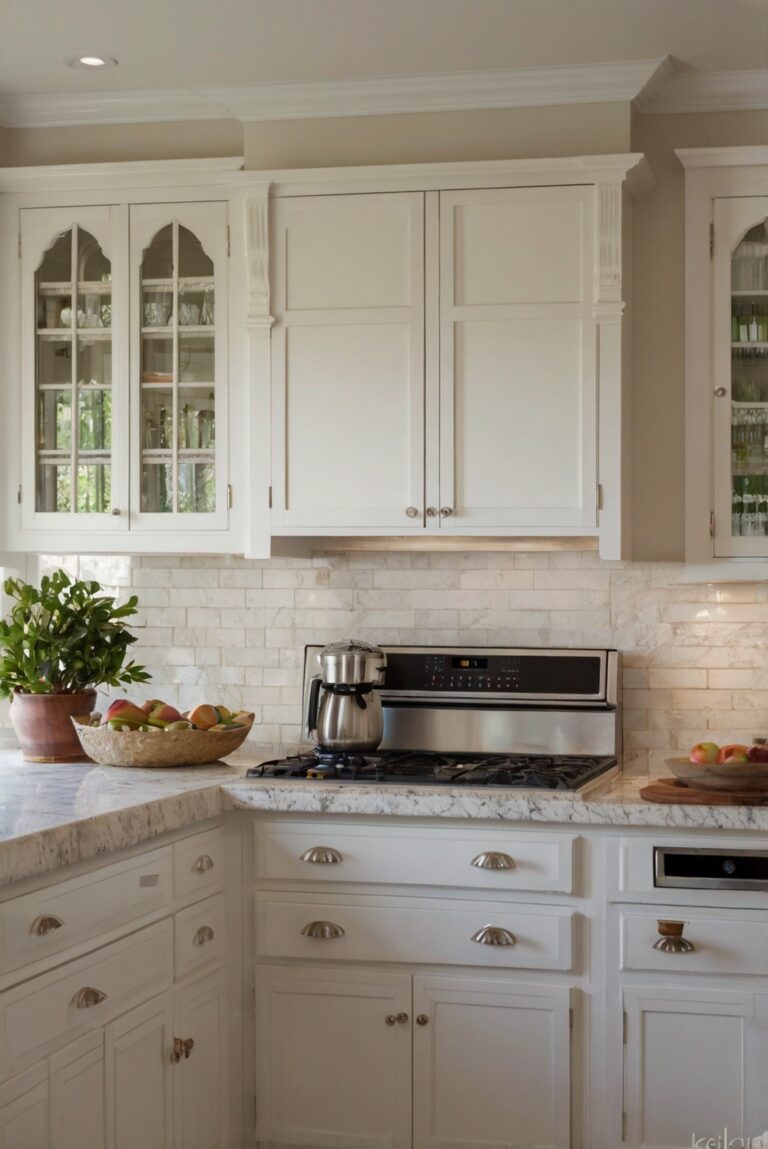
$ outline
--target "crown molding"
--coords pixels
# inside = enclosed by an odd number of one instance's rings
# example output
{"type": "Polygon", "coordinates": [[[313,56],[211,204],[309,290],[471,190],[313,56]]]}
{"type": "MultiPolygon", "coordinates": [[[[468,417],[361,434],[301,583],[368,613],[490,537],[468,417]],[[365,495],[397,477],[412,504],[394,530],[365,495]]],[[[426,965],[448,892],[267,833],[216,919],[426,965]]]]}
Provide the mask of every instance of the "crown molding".
{"type": "Polygon", "coordinates": [[[0,105],[0,121],[7,128],[29,128],[232,119],[244,122],[382,115],[616,102],[631,102],[635,110],[644,114],[768,109],[768,69],[709,73],[681,72],[670,56],[665,58],[583,65],[408,76],[173,89],[133,91],[52,93],[6,96],[0,105]]]}
{"type": "Polygon", "coordinates": [[[764,166],[768,165],[768,145],[755,145],[751,146],[718,147],[710,148],[687,148],[675,149],[675,154],[685,169],[709,169],[714,168],[764,166]]]}
{"type": "Polygon", "coordinates": [[[635,99],[635,110],[645,114],[661,114],[744,111],[768,109],[768,69],[760,69],[726,72],[681,72],[673,65],[660,84],[651,84],[635,99]]]}
{"type": "MultiPolygon", "coordinates": [[[[34,192],[49,187],[63,190],[143,188],[163,188],[182,180],[185,186],[202,187],[241,184],[244,160],[241,156],[231,157],[171,160],[127,161],[62,165],[46,165],[0,168],[0,191],[6,193],[34,192]]],[[[260,173],[254,173],[251,183],[257,183],[260,173]]]]}
{"type": "Polygon", "coordinates": [[[655,59],[586,65],[459,73],[287,83],[275,82],[234,87],[213,87],[93,93],[6,95],[0,108],[0,117],[5,127],[22,128],[161,122],[231,118],[246,122],[288,119],[358,116],[625,101],[634,100],[651,85],[660,69],[669,69],[668,61],[655,59]]]}

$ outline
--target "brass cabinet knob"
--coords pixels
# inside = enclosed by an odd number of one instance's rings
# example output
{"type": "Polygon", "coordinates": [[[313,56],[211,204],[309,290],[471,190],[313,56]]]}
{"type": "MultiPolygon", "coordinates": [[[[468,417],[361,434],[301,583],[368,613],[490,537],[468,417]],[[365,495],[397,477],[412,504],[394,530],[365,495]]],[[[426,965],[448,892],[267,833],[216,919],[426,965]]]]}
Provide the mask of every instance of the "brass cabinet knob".
{"type": "Polygon", "coordinates": [[[487,870],[493,870],[497,871],[514,869],[516,864],[513,858],[506,853],[491,851],[487,851],[479,854],[471,860],[470,864],[475,867],[487,870]]]}
{"type": "Polygon", "coordinates": [[[421,1027],[426,1026],[429,1022],[429,1016],[423,1013],[419,1013],[416,1018],[416,1024],[421,1027]]]}
{"type": "Polygon", "coordinates": [[[191,1052],[194,1047],[194,1039],[188,1038],[182,1041],[184,1058],[189,1059],[191,1052]]]}
{"type": "Polygon", "coordinates": [[[406,1024],[409,1019],[409,1014],[406,1012],[399,1012],[396,1016],[396,1021],[400,1024],[406,1024]]]}
{"type": "Polygon", "coordinates": [[[681,921],[663,920],[659,919],[657,923],[659,937],[651,947],[662,952],[680,954],[694,952],[696,946],[682,935],[685,923],[681,921]]]}
{"type": "Polygon", "coordinates": [[[107,999],[107,994],[93,987],[87,986],[80,989],[72,999],[71,1004],[78,1009],[84,1009],[93,1007],[100,1004],[107,999]]]}
{"type": "Polygon", "coordinates": [[[215,864],[213,860],[209,855],[203,854],[193,863],[192,870],[197,873],[204,873],[208,872],[214,868],[215,864]]]}
{"type": "Polygon", "coordinates": [[[50,933],[61,928],[64,924],[63,921],[54,915],[40,915],[34,919],[30,927],[29,934],[37,936],[45,936],[50,933]]]}
{"type": "Polygon", "coordinates": [[[408,517],[413,519],[417,517],[419,512],[417,507],[410,506],[406,508],[405,512],[408,517]]]}
{"type": "Polygon", "coordinates": [[[426,513],[427,517],[434,518],[432,517],[437,517],[438,513],[437,507],[432,506],[426,507],[426,513]]]}
{"type": "Polygon", "coordinates": [[[512,933],[504,928],[488,924],[476,931],[471,937],[470,941],[480,944],[498,946],[511,946],[516,944],[516,938],[512,933]]]}
{"type": "Polygon", "coordinates": [[[176,1064],[181,1060],[184,1055],[184,1042],[182,1038],[174,1037],[170,1059],[172,1064],[176,1064]]]}
{"type": "Polygon", "coordinates": [[[722,386],[718,386],[714,392],[715,396],[721,398],[726,396],[727,392],[726,388],[722,386]]]}
{"type": "Polygon", "coordinates": [[[440,507],[440,516],[445,518],[446,517],[450,517],[453,513],[453,508],[446,506],[440,507]]]}
{"type": "Polygon", "coordinates": [[[387,1026],[394,1026],[397,1020],[396,1015],[392,1014],[388,1014],[385,1018],[385,1022],[387,1026]]]}
{"type": "Polygon", "coordinates": [[[317,846],[306,849],[300,856],[300,861],[312,864],[332,864],[341,862],[343,860],[340,852],[334,848],[325,846],[317,846]]]}
{"type": "Polygon", "coordinates": [[[198,928],[193,938],[193,944],[201,946],[214,940],[215,935],[214,930],[209,926],[205,925],[198,928]]]}
{"type": "Polygon", "coordinates": [[[114,507],[111,512],[112,517],[119,517],[121,514],[121,509],[117,507],[114,507]]]}
{"type": "Polygon", "coordinates": [[[319,920],[308,923],[301,930],[301,935],[317,939],[335,939],[345,936],[345,932],[342,927],[334,923],[327,921],[319,920]]]}

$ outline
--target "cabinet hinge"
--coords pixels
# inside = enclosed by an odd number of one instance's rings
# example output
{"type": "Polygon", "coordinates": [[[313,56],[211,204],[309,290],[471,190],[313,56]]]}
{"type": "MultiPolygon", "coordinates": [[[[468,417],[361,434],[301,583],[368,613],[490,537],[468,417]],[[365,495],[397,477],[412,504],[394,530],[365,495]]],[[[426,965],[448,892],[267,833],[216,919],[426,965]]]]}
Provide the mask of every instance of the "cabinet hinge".
{"type": "Polygon", "coordinates": [[[233,505],[233,492],[231,484],[227,484],[227,505],[230,510],[233,505]]]}
{"type": "Polygon", "coordinates": [[[596,493],[596,505],[598,510],[603,510],[603,488],[602,484],[597,484],[596,493]]]}
{"type": "Polygon", "coordinates": [[[272,487],[273,486],[269,486],[268,491],[268,506],[271,510],[273,504],[272,487]]]}
{"type": "Polygon", "coordinates": [[[574,1027],[574,1012],[573,1007],[569,1007],[569,1027],[572,1031],[574,1027]]]}
{"type": "Polygon", "coordinates": [[[623,1029],[622,1036],[623,1044],[627,1045],[628,1021],[628,1017],[626,1011],[623,1014],[623,1029]]]}
{"type": "Polygon", "coordinates": [[[715,538],[715,516],[713,511],[711,510],[709,520],[709,531],[710,537],[715,538]]]}
{"type": "Polygon", "coordinates": [[[17,239],[17,249],[18,257],[20,260],[22,253],[22,237],[19,231],[17,239]]]}
{"type": "Polygon", "coordinates": [[[714,223],[712,222],[709,229],[709,248],[710,258],[713,258],[714,252],[714,238],[715,232],[714,223]]]}
{"type": "Polygon", "coordinates": [[[22,486],[21,483],[18,487],[17,496],[17,501],[19,505],[22,503],[22,486]]]}
{"type": "Polygon", "coordinates": [[[621,1124],[621,1138],[622,1142],[626,1142],[626,1130],[627,1118],[626,1111],[622,1111],[621,1124]]]}
{"type": "Polygon", "coordinates": [[[257,1099],[254,1094],[253,1101],[253,1119],[255,1125],[258,1121],[258,1116],[257,1099]]]}
{"type": "Polygon", "coordinates": [[[227,255],[229,258],[230,254],[230,227],[231,226],[227,225],[226,233],[227,255]]]}

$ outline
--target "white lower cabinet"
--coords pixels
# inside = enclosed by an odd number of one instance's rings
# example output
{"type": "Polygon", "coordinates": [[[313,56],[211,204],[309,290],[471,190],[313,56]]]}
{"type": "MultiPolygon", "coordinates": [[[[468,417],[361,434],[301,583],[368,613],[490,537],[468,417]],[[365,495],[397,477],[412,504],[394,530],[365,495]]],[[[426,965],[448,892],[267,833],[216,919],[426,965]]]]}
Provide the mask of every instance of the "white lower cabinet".
{"type": "Polygon", "coordinates": [[[49,1059],[50,1137],[50,1149],[101,1149],[106,1144],[105,1131],[105,1067],[103,1034],[100,1030],[70,1045],[49,1059]]]}
{"type": "Polygon", "coordinates": [[[413,982],[413,1149],[520,1149],[531,1146],[564,1149],[571,1145],[570,1094],[570,988],[563,986],[524,985],[481,977],[443,977],[415,976],[413,982]]]}
{"type": "Polygon", "coordinates": [[[690,1149],[691,1144],[744,1145],[768,1143],[768,1095],[765,1088],[765,1068],[768,1062],[768,994],[723,988],[699,989],[686,984],[670,987],[662,989],[651,986],[624,987],[623,995],[626,1039],[624,1074],[625,1143],[634,1149],[690,1149]]]}
{"type": "Polygon", "coordinates": [[[256,1070],[257,1140],[270,1144],[306,1146],[315,1149],[401,1149],[410,1144],[410,1046],[411,976],[347,970],[330,971],[272,967],[261,972],[256,989],[256,1070]]]}
{"type": "Polygon", "coordinates": [[[176,1108],[176,1149],[222,1149],[226,1144],[227,1116],[226,1093],[228,1079],[226,986],[225,973],[219,972],[176,990],[175,1035],[194,1042],[188,1057],[182,1057],[175,1068],[176,1108]]]}
{"type": "Polygon", "coordinates": [[[170,1054],[173,1044],[173,993],[169,991],[131,1011],[106,1027],[105,1036],[107,1149],[169,1149],[173,1144],[174,1121],[172,1064],[170,1054]]]}
{"type": "Polygon", "coordinates": [[[267,1146],[298,1145],[315,1149],[491,1149],[567,1149],[570,1143],[570,988],[525,984],[478,976],[443,977],[350,970],[312,970],[289,967],[270,967],[259,970],[256,993],[256,1139],[267,1146]]]}
{"type": "Polygon", "coordinates": [[[0,1087],[0,1149],[48,1149],[48,1087],[47,1068],[44,1063],[35,1067],[0,1087]]]}

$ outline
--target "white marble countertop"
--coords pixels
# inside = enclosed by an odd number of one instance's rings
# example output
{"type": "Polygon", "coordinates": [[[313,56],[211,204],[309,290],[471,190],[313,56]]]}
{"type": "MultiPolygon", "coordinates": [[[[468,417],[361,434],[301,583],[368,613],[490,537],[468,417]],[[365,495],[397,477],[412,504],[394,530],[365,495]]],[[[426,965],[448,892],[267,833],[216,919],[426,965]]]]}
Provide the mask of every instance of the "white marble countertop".
{"type": "Polygon", "coordinates": [[[104,767],[85,764],[24,764],[17,749],[0,749],[0,886],[143,842],[235,809],[337,816],[347,815],[469,819],[593,826],[646,827],[738,831],[768,831],[768,807],[655,805],[638,796],[645,779],[613,779],[582,797],[567,793],[455,787],[358,785],[294,780],[245,780],[244,769],[270,755],[251,750],[217,766],[173,769],[147,769],[104,767]]]}

